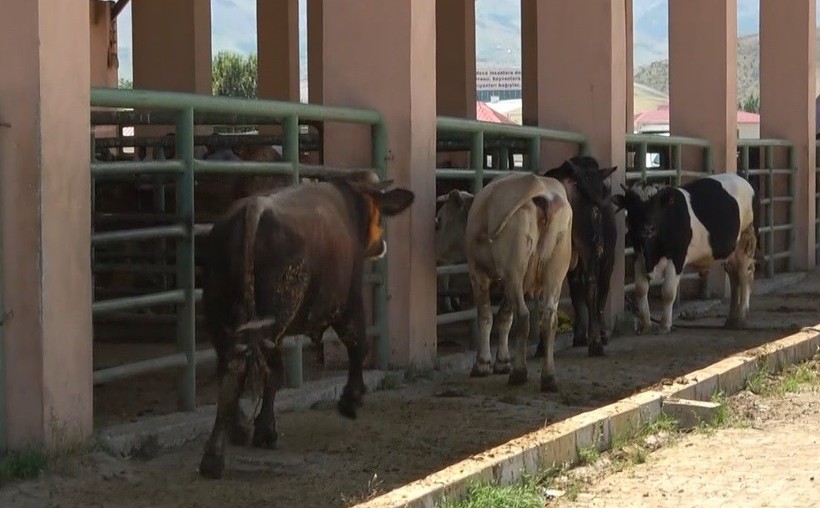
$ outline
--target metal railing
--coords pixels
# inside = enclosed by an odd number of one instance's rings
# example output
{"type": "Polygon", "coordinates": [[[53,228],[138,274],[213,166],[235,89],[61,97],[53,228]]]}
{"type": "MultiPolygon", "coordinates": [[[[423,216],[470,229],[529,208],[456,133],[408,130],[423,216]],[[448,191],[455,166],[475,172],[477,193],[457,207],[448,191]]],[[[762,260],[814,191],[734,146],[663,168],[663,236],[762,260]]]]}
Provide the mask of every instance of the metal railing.
{"type": "MultiPolygon", "coordinates": [[[[684,177],[697,178],[713,172],[713,157],[711,145],[706,139],[678,136],[671,136],[656,134],[626,134],[626,170],[625,177],[627,184],[635,180],[658,182],[680,186],[684,177]],[[683,170],[685,150],[701,152],[701,166],[705,171],[693,171],[683,170]],[[655,163],[650,168],[649,157],[653,158],[655,163]]],[[[633,291],[635,286],[632,271],[634,252],[633,247],[626,245],[624,253],[625,259],[625,292],[633,291]]],[[[691,280],[700,279],[697,273],[684,273],[681,280],[691,280]]],[[[657,279],[650,282],[651,287],[663,284],[662,279],[657,279]]]]}
{"type": "Polygon", "coordinates": [[[786,271],[791,272],[794,268],[794,258],[793,254],[796,237],[795,227],[796,209],[796,162],[794,146],[786,140],[774,139],[739,139],[738,144],[739,155],[738,172],[743,173],[756,189],[760,198],[762,213],[759,230],[760,243],[757,248],[762,250],[766,276],[773,277],[777,271],[776,262],[781,259],[786,259],[786,271]],[[785,160],[785,165],[777,168],[775,151],[781,151],[781,160],[785,160]],[[787,237],[778,242],[775,237],[780,232],[787,232],[787,237]],[[762,161],[759,156],[762,149],[763,154],[762,161]],[[778,204],[786,205],[778,210],[778,204]],[[785,177],[785,182],[777,177],[785,177]],[[751,150],[757,149],[757,155],[751,150]]]}
{"type": "Polygon", "coordinates": [[[814,220],[815,228],[815,266],[820,266],[820,139],[816,139],[815,144],[815,155],[816,159],[815,164],[815,216],[814,220]]]}
{"type": "MultiPolygon", "coordinates": [[[[291,175],[295,183],[305,176],[317,177],[327,173],[327,168],[299,163],[299,120],[318,122],[330,121],[370,125],[371,129],[373,168],[383,179],[387,147],[386,128],[380,113],[374,111],[274,101],[249,100],[178,93],[94,88],[91,92],[91,105],[96,107],[132,108],[171,116],[175,123],[174,142],[176,153],[174,159],[133,162],[99,162],[92,159],[91,170],[92,179],[126,179],[144,175],[172,175],[176,194],[176,208],[173,224],[92,234],[92,246],[115,242],[164,239],[176,242],[175,269],[176,280],[173,289],[141,295],[94,301],[92,309],[94,315],[167,304],[176,305],[176,333],[179,353],[94,371],[94,385],[103,384],[145,373],[170,368],[180,368],[178,392],[181,410],[195,410],[196,364],[214,359],[213,349],[197,350],[195,302],[201,298],[201,291],[195,287],[195,236],[209,232],[210,224],[194,224],[194,194],[195,176],[226,174],[261,175],[291,175]],[[196,115],[229,115],[279,121],[283,129],[283,162],[244,162],[199,160],[194,158],[194,132],[196,115]]],[[[366,275],[365,284],[374,286],[373,326],[368,326],[368,335],[376,337],[376,364],[386,368],[390,353],[387,317],[386,258],[372,264],[373,272],[366,275]]],[[[286,371],[299,378],[290,380],[291,387],[301,385],[301,349],[307,340],[295,340],[295,349],[286,355],[286,371]]]]}
{"type": "MultiPolygon", "coordinates": [[[[509,169],[509,150],[517,149],[526,151],[521,172],[530,172],[539,169],[542,141],[552,141],[577,145],[577,154],[588,154],[588,137],[579,133],[526,126],[493,123],[449,117],[437,117],[437,134],[439,147],[449,147],[453,150],[464,150],[470,153],[469,168],[436,168],[436,181],[471,181],[473,194],[477,193],[485,185],[486,180],[517,170],[516,168],[509,169]],[[498,151],[498,166],[505,169],[485,169],[486,162],[485,151],[489,145],[498,151]]],[[[476,307],[453,312],[437,314],[437,324],[442,325],[474,320],[477,316],[476,307]]],[[[437,266],[437,276],[448,276],[468,273],[467,263],[437,266]]]]}

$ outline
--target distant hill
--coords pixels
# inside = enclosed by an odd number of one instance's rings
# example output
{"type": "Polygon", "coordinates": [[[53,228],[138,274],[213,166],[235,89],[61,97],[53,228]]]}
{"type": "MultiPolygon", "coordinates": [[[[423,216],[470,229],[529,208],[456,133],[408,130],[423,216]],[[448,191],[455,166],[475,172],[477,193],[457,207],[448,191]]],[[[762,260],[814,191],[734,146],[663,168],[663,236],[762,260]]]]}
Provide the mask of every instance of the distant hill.
{"type": "MultiPolygon", "coordinates": [[[[743,100],[753,94],[759,98],[760,82],[760,61],[759,36],[758,34],[738,38],[737,51],[737,94],[739,100],[743,100]]],[[[640,83],[655,89],[668,93],[669,89],[669,79],[668,58],[639,67],[635,70],[634,79],[636,83],[640,83]]],[[[820,84],[820,51],[817,52],[816,59],[819,68],[816,72],[816,83],[820,84]]],[[[820,33],[816,40],[816,47],[820,50],[820,33]]]]}

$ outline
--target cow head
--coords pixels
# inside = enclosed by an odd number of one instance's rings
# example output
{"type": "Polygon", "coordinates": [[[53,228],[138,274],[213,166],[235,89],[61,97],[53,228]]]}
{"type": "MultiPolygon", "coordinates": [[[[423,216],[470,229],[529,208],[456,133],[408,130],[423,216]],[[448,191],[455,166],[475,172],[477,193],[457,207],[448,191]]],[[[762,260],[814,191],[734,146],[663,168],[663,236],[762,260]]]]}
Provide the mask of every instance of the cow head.
{"type": "Polygon", "coordinates": [[[394,216],[399,214],[409,207],[414,201],[415,196],[412,191],[402,188],[386,189],[393,185],[393,180],[379,181],[375,173],[368,171],[360,171],[347,176],[330,179],[337,185],[349,189],[356,198],[356,209],[362,238],[365,258],[372,260],[378,259],[387,254],[387,244],[383,237],[384,230],[381,226],[381,218],[394,216]]]}
{"type": "Polygon", "coordinates": [[[566,160],[561,166],[546,171],[543,176],[559,179],[567,190],[568,196],[571,202],[579,197],[598,206],[606,206],[610,196],[610,190],[605,180],[617,170],[617,166],[601,168],[595,158],[588,156],[576,156],[566,160]]]}
{"type": "Polygon", "coordinates": [[[447,194],[437,198],[437,202],[442,203],[436,215],[435,222],[436,235],[435,239],[436,249],[436,259],[438,264],[443,264],[463,261],[465,256],[464,249],[464,239],[468,214],[474,197],[471,193],[454,189],[447,194]]]}
{"type": "Polygon", "coordinates": [[[627,234],[636,253],[641,253],[645,262],[647,270],[651,270],[656,263],[661,245],[661,238],[659,234],[663,229],[679,196],[676,190],[665,185],[642,182],[636,182],[631,188],[623,186],[624,194],[611,197],[617,211],[624,209],[628,229],[627,234]]]}

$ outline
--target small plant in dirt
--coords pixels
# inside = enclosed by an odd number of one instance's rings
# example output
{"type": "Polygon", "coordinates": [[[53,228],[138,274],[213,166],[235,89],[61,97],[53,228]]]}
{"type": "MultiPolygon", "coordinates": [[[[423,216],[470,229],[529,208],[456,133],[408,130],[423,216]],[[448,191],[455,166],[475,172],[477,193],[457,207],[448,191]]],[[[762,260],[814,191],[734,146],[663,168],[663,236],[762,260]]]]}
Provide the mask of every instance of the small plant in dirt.
{"type": "Polygon", "coordinates": [[[49,456],[41,450],[33,447],[28,447],[18,451],[13,451],[0,455],[0,487],[15,480],[25,480],[35,478],[45,470],[49,463],[49,456]]]}
{"type": "Polygon", "coordinates": [[[437,508],[494,508],[498,507],[513,508],[544,508],[546,499],[537,478],[528,475],[522,481],[512,485],[503,487],[491,482],[478,482],[470,484],[467,488],[464,496],[459,499],[445,497],[437,508]]]}
{"type": "Polygon", "coordinates": [[[585,447],[578,450],[579,460],[580,465],[588,465],[593,464],[601,457],[599,450],[594,446],[588,446],[590,447],[585,447]]]}
{"type": "Polygon", "coordinates": [[[377,390],[392,390],[397,389],[401,387],[401,379],[399,375],[392,373],[387,373],[382,379],[377,386],[377,390]]]}

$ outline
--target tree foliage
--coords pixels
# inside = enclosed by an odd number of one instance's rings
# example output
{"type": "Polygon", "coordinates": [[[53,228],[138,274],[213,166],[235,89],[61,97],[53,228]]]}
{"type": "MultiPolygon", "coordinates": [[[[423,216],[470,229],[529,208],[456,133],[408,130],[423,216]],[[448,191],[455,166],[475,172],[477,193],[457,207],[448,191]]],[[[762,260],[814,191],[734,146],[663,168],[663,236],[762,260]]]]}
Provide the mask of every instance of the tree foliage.
{"type": "Polygon", "coordinates": [[[133,89],[133,84],[132,80],[121,78],[119,79],[118,88],[121,89],[133,89]]]}
{"type": "Polygon", "coordinates": [[[738,108],[744,111],[754,113],[759,113],[760,109],[760,102],[759,98],[756,94],[752,93],[744,100],[738,102],[738,108]]]}
{"type": "Polygon", "coordinates": [[[221,96],[244,98],[257,98],[257,54],[251,54],[246,56],[228,51],[220,51],[213,60],[212,69],[212,90],[214,95],[221,96]]]}

